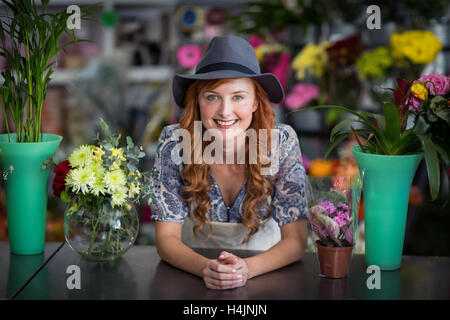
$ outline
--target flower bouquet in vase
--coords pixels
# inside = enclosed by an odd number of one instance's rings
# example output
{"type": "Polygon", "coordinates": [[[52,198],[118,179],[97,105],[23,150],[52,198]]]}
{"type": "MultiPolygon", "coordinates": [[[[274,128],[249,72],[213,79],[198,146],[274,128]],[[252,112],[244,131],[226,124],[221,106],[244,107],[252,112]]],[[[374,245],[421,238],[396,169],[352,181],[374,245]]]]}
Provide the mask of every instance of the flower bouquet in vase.
{"type": "Polygon", "coordinates": [[[139,221],[135,206],[142,199],[147,197],[151,194],[149,173],[140,172],[137,167],[139,160],[145,156],[142,147],[135,146],[131,138],[127,137],[127,147],[119,147],[120,135],[113,135],[104,121],[100,119],[97,124],[102,129],[105,139],[101,140],[100,136],[97,132],[97,145],[83,145],[75,149],[67,159],[54,168],[55,176],[53,183],[53,189],[56,196],[68,203],[64,218],[64,232],[66,240],[71,248],[89,260],[102,261],[113,260],[123,255],[133,244],[137,237],[139,229],[139,221]]]}
{"type": "Polygon", "coordinates": [[[357,228],[357,215],[361,193],[362,186],[359,176],[352,178],[339,176],[322,178],[314,177],[309,177],[309,188],[308,219],[310,227],[317,239],[315,242],[320,269],[320,275],[327,278],[344,278],[348,273],[353,249],[355,242],[355,232],[357,228]]]}

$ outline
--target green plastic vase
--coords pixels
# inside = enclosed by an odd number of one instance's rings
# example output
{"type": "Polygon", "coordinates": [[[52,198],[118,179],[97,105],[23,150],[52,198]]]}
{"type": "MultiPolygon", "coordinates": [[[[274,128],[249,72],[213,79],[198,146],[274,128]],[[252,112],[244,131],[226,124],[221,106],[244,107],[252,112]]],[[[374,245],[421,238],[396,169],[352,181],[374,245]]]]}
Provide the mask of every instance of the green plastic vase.
{"type": "Polygon", "coordinates": [[[376,155],[362,152],[359,146],[352,146],[351,150],[357,163],[363,183],[365,241],[365,257],[366,265],[377,265],[382,270],[395,270],[400,268],[401,264],[409,197],[411,185],[417,169],[423,157],[422,153],[410,155],[376,155]]]}
{"type": "Polygon", "coordinates": [[[0,157],[3,175],[7,175],[5,182],[9,241],[11,254],[28,255],[40,254],[44,251],[48,189],[49,169],[42,170],[43,162],[55,153],[62,140],[62,136],[50,134],[41,134],[41,142],[33,143],[17,143],[15,134],[10,134],[10,143],[7,134],[1,134],[0,139],[0,157]]]}

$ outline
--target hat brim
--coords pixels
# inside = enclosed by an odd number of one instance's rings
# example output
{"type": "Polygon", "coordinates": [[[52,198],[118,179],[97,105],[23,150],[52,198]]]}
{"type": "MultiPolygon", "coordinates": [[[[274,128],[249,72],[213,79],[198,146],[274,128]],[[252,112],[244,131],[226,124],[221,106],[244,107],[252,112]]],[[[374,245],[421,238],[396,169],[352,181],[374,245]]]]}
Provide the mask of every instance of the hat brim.
{"type": "Polygon", "coordinates": [[[251,78],[257,81],[266,92],[268,95],[269,101],[276,104],[280,103],[284,98],[284,90],[278,78],[273,73],[267,73],[251,75],[232,70],[219,70],[207,73],[187,75],[176,74],[173,79],[172,84],[173,95],[176,103],[179,107],[184,108],[184,102],[185,94],[190,84],[198,80],[226,79],[239,78],[251,78]]]}

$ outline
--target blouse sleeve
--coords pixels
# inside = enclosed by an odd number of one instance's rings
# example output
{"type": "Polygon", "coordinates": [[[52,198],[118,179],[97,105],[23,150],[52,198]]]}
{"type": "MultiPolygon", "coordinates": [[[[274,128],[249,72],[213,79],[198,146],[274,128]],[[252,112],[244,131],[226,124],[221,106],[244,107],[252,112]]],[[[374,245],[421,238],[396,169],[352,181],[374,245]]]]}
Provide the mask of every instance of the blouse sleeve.
{"type": "Polygon", "coordinates": [[[172,133],[171,126],[165,126],[160,136],[157,147],[157,153],[151,175],[152,176],[151,183],[153,194],[151,198],[150,208],[152,213],[151,218],[153,220],[183,223],[185,218],[188,213],[188,207],[186,202],[181,199],[182,176],[181,168],[182,164],[176,164],[171,156],[172,152],[177,146],[177,142],[172,139],[172,133]]]}
{"type": "Polygon", "coordinates": [[[303,165],[298,137],[292,126],[282,124],[280,130],[280,143],[279,147],[280,151],[280,156],[279,175],[274,185],[274,194],[272,200],[272,215],[275,221],[281,226],[307,217],[306,173],[303,165]]]}

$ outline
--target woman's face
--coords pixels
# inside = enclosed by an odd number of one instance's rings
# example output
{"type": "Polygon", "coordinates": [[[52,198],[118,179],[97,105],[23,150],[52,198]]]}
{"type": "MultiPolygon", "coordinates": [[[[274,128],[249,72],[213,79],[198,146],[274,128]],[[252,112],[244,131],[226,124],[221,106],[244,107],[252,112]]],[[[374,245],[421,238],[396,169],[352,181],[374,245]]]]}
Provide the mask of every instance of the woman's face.
{"type": "Polygon", "coordinates": [[[203,89],[199,95],[199,104],[201,120],[205,129],[219,129],[222,133],[224,138],[229,138],[235,135],[234,133],[247,130],[251,124],[253,112],[257,110],[257,102],[255,98],[255,88],[253,82],[248,78],[237,78],[226,82],[213,89],[203,89]]]}

